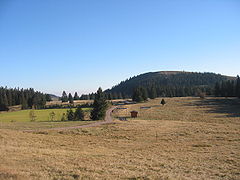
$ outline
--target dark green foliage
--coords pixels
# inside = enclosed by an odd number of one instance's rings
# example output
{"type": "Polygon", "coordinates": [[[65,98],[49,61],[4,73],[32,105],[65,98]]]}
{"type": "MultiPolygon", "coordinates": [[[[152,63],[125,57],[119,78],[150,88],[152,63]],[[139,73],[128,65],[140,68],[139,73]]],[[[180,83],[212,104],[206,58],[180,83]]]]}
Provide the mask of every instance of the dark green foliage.
{"type": "Polygon", "coordinates": [[[146,88],[142,87],[140,87],[140,89],[143,101],[146,101],[148,98],[148,94],[146,88]]]}
{"type": "Polygon", "coordinates": [[[79,100],[79,97],[76,91],[74,95],[74,100],[79,100]]]}
{"type": "Polygon", "coordinates": [[[145,101],[147,100],[148,96],[146,89],[142,87],[139,87],[135,89],[133,93],[132,100],[136,102],[140,102],[145,101]]]}
{"type": "Polygon", "coordinates": [[[221,90],[219,82],[216,82],[215,86],[214,91],[215,96],[220,96],[221,94],[221,90]]]}
{"type": "Polygon", "coordinates": [[[142,102],[143,100],[142,93],[140,88],[136,88],[133,93],[132,100],[136,102],[142,102]]]}
{"type": "Polygon", "coordinates": [[[72,109],[69,109],[67,112],[67,120],[69,121],[73,121],[74,119],[74,113],[72,109]]]}
{"type": "Polygon", "coordinates": [[[162,105],[164,106],[166,103],[164,99],[162,99],[161,102],[162,105]]]}
{"type": "Polygon", "coordinates": [[[220,83],[218,82],[215,84],[214,93],[215,96],[228,97],[240,97],[240,80],[238,75],[236,80],[221,81],[223,82],[220,83]]]}
{"type": "Polygon", "coordinates": [[[215,83],[223,81],[230,79],[231,80],[235,79],[233,77],[229,77],[223,76],[219,74],[209,73],[201,73],[179,72],[172,72],[168,73],[162,72],[152,72],[133,77],[122,82],[111,89],[104,91],[108,94],[120,93],[121,92],[123,96],[127,98],[132,97],[134,92],[137,87],[145,87],[148,93],[148,97],[153,99],[156,97],[172,97],[191,96],[195,96],[198,90],[212,96],[215,83]]]}
{"type": "Polygon", "coordinates": [[[80,98],[80,100],[90,100],[90,99],[89,95],[83,94],[82,94],[80,98]]]}
{"type": "Polygon", "coordinates": [[[68,97],[65,91],[63,91],[62,96],[61,98],[62,102],[68,102],[68,97]]]}
{"type": "Polygon", "coordinates": [[[19,105],[22,105],[22,109],[34,108],[37,109],[44,108],[44,107],[46,103],[46,99],[47,95],[36,91],[33,91],[35,90],[31,88],[29,89],[23,89],[15,88],[15,89],[4,87],[6,88],[0,87],[0,104],[4,107],[19,105]]]}
{"type": "Polygon", "coordinates": [[[0,111],[8,111],[10,109],[4,104],[0,104],[0,111]]]}
{"type": "Polygon", "coordinates": [[[69,93],[68,98],[69,103],[72,104],[73,104],[73,98],[71,94],[72,93],[69,93]]]}
{"type": "Polygon", "coordinates": [[[150,100],[151,99],[155,99],[157,97],[157,93],[156,88],[155,86],[151,86],[153,87],[149,88],[149,94],[148,92],[149,95],[150,100]]]}
{"type": "Polygon", "coordinates": [[[79,121],[85,120],[84,119],[84,110],[83,112],[82,108],[78,107],[75,112],[74,115],[74,120],[79,121]]]}
{"type": "Polygon", "coordinates": [[[104,93],[103,93],[101,88],[99,88],[95,96],[94,102],[93,105],[93,110],[91,112],[91,119],[94,120],[103,120],[105,117],[106,112],[107,108],[107,103],[104,93]]]}
{"type": "Polygon", "coordinates": [[[47,102],[52,101],[50,94],[46,94],[46,101],[49,101],[47,102]]]}
{"type": "Polygon", "coordinates": [[[238,76],[237,76],[236,89],[236,95],[239,99],[240,97],[240,77],[238,76]]]}

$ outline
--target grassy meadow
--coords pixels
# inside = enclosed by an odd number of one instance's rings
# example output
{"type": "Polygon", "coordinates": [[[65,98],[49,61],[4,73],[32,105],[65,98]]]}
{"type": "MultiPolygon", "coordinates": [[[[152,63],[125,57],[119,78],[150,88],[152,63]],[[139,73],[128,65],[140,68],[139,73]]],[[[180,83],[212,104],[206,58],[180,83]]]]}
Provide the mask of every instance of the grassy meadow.
{"type": "MultiPolygon", "coordinates": [[[[91,108],[82,108],[85,113],[85,115],[86,121],[61,121],[64,112],[66,115],[66,113],[68,109],[49,109],[33,110],[36,117],[34,122],[31,122],[29,115],[32,110],[23,110],[19,111],[9,112],[0,113],[0,128],[14,129],[17,130],[30,130],[52,128],[58,127],[62,127],[77,126],[91,123],[94,121],[90,121],[89,117],[91,108]],[[54,112],[55,114],[53,121],[50,116],[50,112],[51,113],[54,112]]],[[[75,110],[74,107],[73,110],[75,110]]]]}
{"type": "Polygon", "coordinates": [[[240,179],[240,104],[239,100],[232,98],[208,98],[204,100],[193,97],[185,98],[165,98],[167,103],[164,107],[160,105],[161,99],[152,100],[148,102],[125,106],[128,110],[117,110],[114,112],[115,124],[106,125],[98,127],[60,131],[54,130],[30,132],[0,127],[0,179],[112,179],[154,179],[173,180],[177,179],[182,180],[213,179],[236,180],[240,179]],[[134,119],[130,118],[126,121],[119,121],[117,117],[128,117],[131,110],[135,110],[139,111],[139,117],[134,119]],[[148,109],[141,109],[141,107],[152,107],[148,109]]]}
{"type": "MultiPolygon", "coordinates": [[[[30,120],[29,114],[31,110],[23,110],[19,111],[11,112],[0,113],[0,122],[29,122],[30,120]]],[[[61,120],[63,113],[67,114],[66,113],[68,109],[43,109],[39,110],[33,110],[36,116],[36,121],[49,121],[51,120],[50,115],[51,112],[54,112],[55,114],[54,122],[55,121],[61,121],[61,120]]],[[[83,108],[83,111],[88,112],[90,111],[90,108],[83,108]]],[[[73,110],[75,110],[74,108],[73,110]]]]}

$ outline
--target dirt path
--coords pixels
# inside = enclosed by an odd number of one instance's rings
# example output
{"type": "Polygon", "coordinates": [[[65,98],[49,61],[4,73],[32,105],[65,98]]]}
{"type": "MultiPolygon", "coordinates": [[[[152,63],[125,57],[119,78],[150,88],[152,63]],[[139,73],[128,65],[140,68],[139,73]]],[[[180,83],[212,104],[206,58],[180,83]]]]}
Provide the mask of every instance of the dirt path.
{"type": "MultiPolygon", "coordinates": [[[[101,121],[89,124],[79,126],[69,127],[54,128],[44,129],[40,129],[43,130],[65,130],[74,129],[83,128],[94,127],[102,125],[107,124],[113,123],[113,118],[111,116],[112,110],[113,110],[117,107],[113,107],[109,109],[106,112],[105,120],[103,121],[101,121]]],[[[31,132],[38,131],[40,130],[26,130],[23,132],[31,132]]]]}

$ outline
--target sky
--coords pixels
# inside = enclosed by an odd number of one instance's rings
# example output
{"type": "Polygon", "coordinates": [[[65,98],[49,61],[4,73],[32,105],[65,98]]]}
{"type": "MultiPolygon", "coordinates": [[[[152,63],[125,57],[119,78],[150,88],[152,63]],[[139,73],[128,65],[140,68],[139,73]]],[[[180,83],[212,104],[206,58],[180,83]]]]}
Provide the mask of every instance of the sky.
{"type": "Polygon", "coordinates": [[[107,89],[132,76],[148,72],[172,70],[202,72],[212,72],[234,76],[240,73],[240,0],[234,0],[114,0],[0,0],[0,86],[27,88],[31,87],[42,92],[61,95],[62,91],[84,93],[94,92],[100,87],[107,89]]]}

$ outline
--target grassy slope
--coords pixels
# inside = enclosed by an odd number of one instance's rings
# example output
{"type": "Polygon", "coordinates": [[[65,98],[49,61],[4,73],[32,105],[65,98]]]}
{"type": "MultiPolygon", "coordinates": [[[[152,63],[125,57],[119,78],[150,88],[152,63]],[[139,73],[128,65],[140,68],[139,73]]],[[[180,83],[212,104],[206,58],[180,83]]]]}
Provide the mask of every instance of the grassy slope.
{"type": "MultiPolygon", "coordinates": [[[[136,119],[131,119],[125,122],[116,121],[117,124],[91,128],[80,129],[65,131],[54,131],[29,133],[12,130],[0,129],[0,179],[95,179],[192,179],[240,179],[240,140],[240,115],[238,102],[234,100],[219,99],[209,99],[201,101],[197,98],[173,98],[166,99],[167,103],[164,107],[156,107],[146,110],[140,112],[140,117],[136,119]]],[[[150,106],[159,104],[160,99],[143,104],[131,105],[129,110],[133,109],[138,111],[140,106],[150,106]]],[[[126,112],[115,112],[115,116],[125,115],[126,112]]]]}

